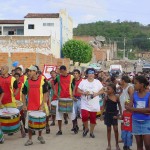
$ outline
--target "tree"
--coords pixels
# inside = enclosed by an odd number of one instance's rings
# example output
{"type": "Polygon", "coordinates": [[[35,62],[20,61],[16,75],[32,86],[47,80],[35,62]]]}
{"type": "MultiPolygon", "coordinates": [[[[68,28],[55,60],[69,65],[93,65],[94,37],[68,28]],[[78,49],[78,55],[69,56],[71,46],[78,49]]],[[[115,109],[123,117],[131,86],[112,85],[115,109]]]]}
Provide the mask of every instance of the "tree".
{"type": "Polygon", "coordinates": [[[63,52],[64,57],[69,58],[73,61],[73,65],[75,62],[79,62],[79,66],[81,62],[82,63],[87,63],[91,60],[92,56],[92,47],[88,44],[82,41],[76,40],[70,40],[66,42],[63,46],[62,52],[63,52]]]}

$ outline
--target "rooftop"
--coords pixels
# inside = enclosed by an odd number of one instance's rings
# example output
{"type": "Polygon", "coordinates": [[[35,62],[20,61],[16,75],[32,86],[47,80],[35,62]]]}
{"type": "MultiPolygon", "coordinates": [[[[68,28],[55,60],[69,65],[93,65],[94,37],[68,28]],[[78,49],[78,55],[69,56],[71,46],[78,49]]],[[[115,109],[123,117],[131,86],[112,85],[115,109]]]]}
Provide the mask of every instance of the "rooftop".
{"type": "Polygon", "coordinates": [[[29,13],[23,18],[59,18],[59,13],[29,13]]]}
{"type": "Polygon", "coordinates": [[[24,20],[0,20],[0,24],[24,24],[24,20]]]}

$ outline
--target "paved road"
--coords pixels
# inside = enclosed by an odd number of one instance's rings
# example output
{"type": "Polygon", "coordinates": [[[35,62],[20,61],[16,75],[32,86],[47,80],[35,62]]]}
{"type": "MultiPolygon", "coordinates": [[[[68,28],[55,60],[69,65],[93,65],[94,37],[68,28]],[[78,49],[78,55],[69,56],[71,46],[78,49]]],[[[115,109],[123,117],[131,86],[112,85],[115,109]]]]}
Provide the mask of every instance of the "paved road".
{"type": "MultiPolygon", "coordinates": [[[[97,125],[95,129],[95,134],[96,138],[95,139],[89,138],[89,135],[85,138],[82,137],[82,124],[80,119],[79,124],[80,130],[78,134],[74,135],[75,134],[70,132],[72,125],[70,120],[68,125],[63,125],[63,135],[61,136],[56,136],[57,128],[57,126],[55,126],[51,127],[51,134],[47,135],[44,130],[44,137],[46,141],[46,144],[40,144],[37,140],[37,135],[33,136],[33,140],[34,144],[28,147],[25,147],[24,144],[26,142],[27,138],[22,139],[19,131],[18,133],[17,133],[12,136],[5,136],[5,143],[1,145],[0,146],[0,150],[10,150],[8,149],[15,150],[59,150],[106,150],[107,145],[106,132],[106,128],[104,125],[104,123],[97,120],[97,125]]],[[[115,146],[114,135],[112,132],[112,150],[115,150],[115,146]]],[[[135,144],[135,140],[134,138],[132,150],[135,150],[136,148],[135,144]]],[[[123,145],[124,144],[120,144],[120,148],[122,149],[123,145]]]]}

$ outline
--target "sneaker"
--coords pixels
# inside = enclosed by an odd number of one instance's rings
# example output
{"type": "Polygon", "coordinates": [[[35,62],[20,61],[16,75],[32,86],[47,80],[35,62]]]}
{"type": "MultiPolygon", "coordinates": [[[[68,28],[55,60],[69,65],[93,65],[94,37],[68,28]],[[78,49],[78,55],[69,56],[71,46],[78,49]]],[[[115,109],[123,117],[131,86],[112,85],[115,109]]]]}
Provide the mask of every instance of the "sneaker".
{"type": "Polygon", "coordinates": [[[71,131],[74,131],[74,128],[72,128],[71,131]]]}
{"type": "Polygon", "coordinates": [[[83,135],[83,137],[85,137],[89,131],[89,129],[85,129],[87,130],[84,130],[83,135]]]}
{"type": "Polygon", "coordinates": [[[62,135],[62,131],[59,131],[55,134],[58,135],[62,135]]]}
{"type": "Polygon", "coordinates": [[[1,139],[0,144],[3,144],[4,143],[4,139],[1,139]]]}
{"type": "Polygon", "coordinates": [[[127,150],[127,146],[123,146],[123,150],[127,150]]]}
{"type": "Polygon", "coordinates": [[[28,146],[33,144],[32,140],[29,139],[25,144],[25,146],[28,146]]]}
{"type": "Polygon", "coordinates": [[[53,122],[49,125],[51,126],[55,126],[55,122],[53,122]]]}
{"type": "Polygon", "coordinates": [[[75,128],[77,127],[73,128],[74,133],[77,134],[78,132],[77,128],[75,128]]]}
{"type": "Polygon", "coordinates": [[[43,137],[42,136],[38,136],[38,140],[42,143],[40,144],[45,144],[45,141],[43,137]]]}
{"type": "Polygon", "coordinates": [[[90,133],[90,136],[91,138],[95,138],[95,135],[92,133],[90,133]]]}

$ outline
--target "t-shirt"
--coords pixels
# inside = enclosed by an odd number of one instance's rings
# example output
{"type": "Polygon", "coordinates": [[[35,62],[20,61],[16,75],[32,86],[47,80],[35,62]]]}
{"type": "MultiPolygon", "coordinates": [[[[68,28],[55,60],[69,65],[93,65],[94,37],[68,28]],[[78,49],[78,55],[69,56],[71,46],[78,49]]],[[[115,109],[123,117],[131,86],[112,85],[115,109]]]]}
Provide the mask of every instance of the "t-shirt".
{"type": "Polygon", "coordinates": [[[73,86],[72,81],[74,77],[72,75],[68,74],[67,76],[62,76],[64,75],[57,76],[55,81],[54,84],[58,83],[58,94],[60,97],[61,98],[72,98],[72,96],[73,86]]]}
{"type": "MultiPolygon", "coordinates": [[[[81,98],[81,109],[87,110],[93,112],[98,112],[100,111],[99,100],[99,96],[97,96],[93,98],[92,99],[90,95],[88,96],[82,95],[81,98]]],[[[100,81],[96,79],[95,79],[91,82],[90,82],[86,79],[84,80],[82,80],[79,85],[78,88],[84,92],[85,92],[89,91],[92,95],[93,92],[96,93],[100,91],[103,87],[100,81]]]]}
{"type": "Polygon", "coordinates": [[[22,93],[25,95],[28,94],[28,105],[27,109],[30,110],[39,110],[41,104],[43,100],[43,94],[47,92],[48,92],[48,84],[41,76],[36,80],[26,80],[25,84],[24,85],[22,93]]]}
{"type": "Polygon", "coordinates": [[[132,129],[132,113],[128,112],[126,111],[127,110],[123,111],[123,125],[122,129],[126,131],[130,131],[131,133],[132,129]]]}
{"type": "Polygon", "coordinates": [[[3,91],[4,95],[2,99],[2,104],[6,104],[15,102],[14,92],[13,89],[17,89],[18,87],[18,85],[16,79],[12,76],[9,75],[8,77],[2,77],[1,75],[0,80],[0,85],[3,91]]]}
{"type": "Polygon", "coordinates": [[[82,78],[78,79],[80,80],[75,80],[75,77],[73,80],[73,83],[75,90],[74,96],[77,97],[81,97],[81,94],[77,92],[78,86],[82,80],[82,78]]]}

